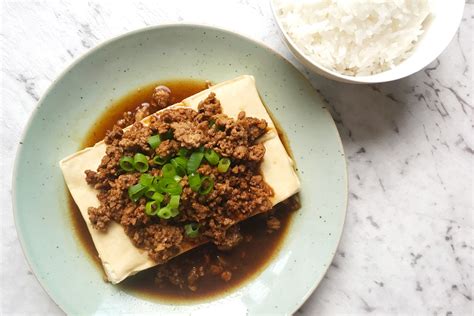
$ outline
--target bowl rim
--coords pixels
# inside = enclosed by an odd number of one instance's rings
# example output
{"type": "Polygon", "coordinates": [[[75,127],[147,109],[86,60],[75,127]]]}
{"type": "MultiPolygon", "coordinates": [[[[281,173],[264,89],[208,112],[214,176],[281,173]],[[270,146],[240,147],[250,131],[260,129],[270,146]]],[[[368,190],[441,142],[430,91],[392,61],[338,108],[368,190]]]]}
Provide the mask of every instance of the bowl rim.
{"type": "MultiPolygon", "coordinates": [[[[61,80],[66,74],[78,64],[98,50],[114,42],[139,33],[168,28],[201,28],[222,31],[251,42],[257,44],[268,51],[274,54],[297,71],[301,77],[311,85],[312,89],[323,104],[327,104],[326,103],[305,75],[286,58],[280,53],[259,39],[255,39],[232,30],[210,24],[202,23],[175,22],[173,23],[161,23],[156,25],[148,26],[125,32],[102,41],[95,46],[86,51],[75,59],[59,73],[44,92],[29,115],[29,117],[22,131],[15,155],[14,164],[12,171],[11,193],[12,203],[12,209],[16,233],[25,259],[28,266],[32,271],[35,278],[43,290],[57,307],[64,312],[67,313],[64,302],[57,301],[57,297],[53,295],[49,285],[37,275],[37,269],[26,246],[23,234],[19,224],[17,198],[17,177],[20,159],[23,151],[23,143],[28,131],[36,118],[38,110],[46,97],[50,94],[57,82],[61,80]]],[[[323,272],[314,284],[308,290],[296,303],[291,310],[290,314],[294,314],[307,300],[319,285],[326,274],[335,256],[340,244],[344,230],[347,215],[349,182],[348,179],[348,165],[342,141],[335,122],[327,107],[322,108],[331,118],[330,126],[337,136],[337,140],[338,146],[344,160],[344,185],[345,191],[341,215],[342,219],[340,232],[331,254],[322,269],[323,272]]]]}
{"type": "Polygon", "coordinates": [[[448,47],[455,35],[461,23],[465,4],[463,0],[456,1],[463,4],[458,16],[456,27],[452,28],[445,45],[441,46],[436,52],[435,57],[427,59],[427,61],[420,64],[412,70],[408,71],[383,79],[378,78],[383,74],[396,69],[400,64],[394,66],[396,67],[372,75],[354,76],[345,75],[324,66],[317,61],[310,58],[292,39],[285,30],[278,15],[275,2],[277,0],[269,0],[272,13],[277,25],[285,40],[291,52],[295,55],[297,59],[302,59],[303,64],[309,64],[308,68],[314,71],[313,67],[321,71],[316,73],[319,73],[329,79],[348,83],[363,84],[373,84],[393,81],[407,77],[418,72],[430,64],[448,47]]]}

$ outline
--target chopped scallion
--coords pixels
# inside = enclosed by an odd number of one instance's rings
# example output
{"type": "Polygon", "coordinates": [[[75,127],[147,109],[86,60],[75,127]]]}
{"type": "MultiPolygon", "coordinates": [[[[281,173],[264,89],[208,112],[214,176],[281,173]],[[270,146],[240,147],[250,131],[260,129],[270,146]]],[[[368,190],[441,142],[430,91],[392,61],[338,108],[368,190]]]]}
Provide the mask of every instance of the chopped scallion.
{"type": "Polygon", "coordinates": [[[182,189],[181,185],[172,178],[163,178],[158,181],[157,186],[158,191],[164,193],[168,193],[173,195],[177,195],[181,194],[182,190],[182,189]]]}
{"type": "Polygon", "coordinates": [[[207,149],[204,154],[204,156],[211,166],[212,165],[217,165],[219,162],[220,157],[219,156],[213,149],[207,149]]]}
{"type": "Polygon", "coordinates": [[[163,165],[162,170],[162,176],[168,178],[172,178],[176,175],[176,171],[174,167],[171,163],[166,163],[168,164],[163,165]]]}
{"type": "Polygon", "coordinates": [[[139,183],[138,184],[131,186],[128,190],[128,194],[130,198],[133,202],[137,202],[145,193],[147,189],[147,187],[139,183]]]}
{"type": "Polygon", "coordinates": [[[188,176],[188,182],[190,187],[194,192],[198,192],[201,185],[201,178],[199,174],[197,173],[193,173],[188,176]]]}
{"type": "Polygon", "coordinates": [[[164,207],[160,209],[159,209],[157,213],[158,217],[165,219],[169,219],[172,215],[172,210],[167,206],[164,207]]]}
{"type": "Polygon", "coordinates": [[[169,160],[166,158],[160,157],[159,155],[155,155],[157,156],[153,157],[152,162],[157,165],[162,165],[167,164],[165,163],[169,160]]]}
{"type": "Polygon", "coordinates": [[[195,238],[199,236],[199,224],[195,223],[189,223],[191,224],[187,224],[183,227],[185,228],[185,233],[188,237],[193,238],[195,238]]]}
{"type": "Polygon", "coordinates": [[[156,215],[156,213],[159,208],[159,202],[155,201],[150,201],[146,203],[145,208],[145,213],[150,216],[155,215],[156,215]]]}
{"type": "Polygon", "coordinates": [[[134,166],[136,170],[142,173],[146,172],[147,171],[149,167],[148,164],[148,160],[146,156],[140,153],[136,153],[134,156],[134,166]]]}
{"type": "Polygon", "coordinates": [[[125,171],[129,172],[134,170],[134,161],[132,157],[124,156],[119,160],[119,164],[121,168],[125,171]]]}
{"type": "Polygon", "coordinates": [[[198,192],[202,195],[206,195],[212,192],[213,190],[214,185],[214,181],[211,177],[207,176],[206,176],[201,179],[201,185],[198,192]]]}
{"type": "Polygon", "coordinates": [[[182,177],[186,175],[186,170],[188,161],[189,160],[184,157],[176,157],[170,161],[176,171],[176,174],[182,177]]]}
{"type": "Polygon", "coordinates": [[[151,174],[145,173],[140,176],[139,183],[147,187],[151,186],[152,182],[153,182],[154,178],[151,174]]]}
{"type": "Polygon", "coordinates": [[[198,152],[193,152],[188,160],[187,167],[187,173],[190,174],[195,173],[199,167],[204,156],[204,153],[198,152]]]}
{"type": "Polygon", "coordinates": [[[231,160],[228,158],[221,158],[219,161],[217,169],[218,169],[218,172],[223,173],[227,172],[231,164],[231,160]]]}
{"type": "Polygon", "coordinates": [[[154,149],[155,149],[160,145],[161,141],[160,135],[152,135],[154,136],[150,136],[147,141],[151,148],[154,149]]]}
{"type": "Polygon", "coordinates": [[[184,148],[180,148],[178,152],[178,156],[180,157],[184,157],[188,156],[189,151],[187,150],[189,149],[184,148]]]}

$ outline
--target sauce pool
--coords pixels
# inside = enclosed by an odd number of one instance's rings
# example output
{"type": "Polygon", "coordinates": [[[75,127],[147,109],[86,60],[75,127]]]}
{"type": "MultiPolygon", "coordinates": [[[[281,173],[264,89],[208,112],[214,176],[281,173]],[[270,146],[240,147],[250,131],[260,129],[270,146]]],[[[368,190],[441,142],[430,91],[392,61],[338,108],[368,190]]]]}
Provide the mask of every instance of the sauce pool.
{"type": "MultiPolygon", "coordinates": [[[[295,196],[274,207],[274,216],[280,220],[281,226],[279,230],[268,233],[266,223],[267,215],[258,215],[240,223],[241,230],[244,240],[236,247],[229,251],[220,251],[213,245],[208,243],[170,260],[187,270],[194,266],[202,264],[204,256],[209,256],[226,262],[232,273],[232,277],[227,283],[218,276],[207,274],[198,281],[198,289],[194,292],[187,288],[181,289],[170,284],[158,286],[154,281],[157,268],[150,268],[126,279],[117,286],[128,293],[157,300],[164,300],[168,302],[189,302],[209,299],[224,295],[243,284],[254,277],[266,267],[278,250],[283,241],[293,213],[299,208],[299,199],[295,196]]],[[[156,82],[145,86],[131,92],[108,107],[91,128],[81,144],[81,149],[93,145],[104,138],[106,133],[122,116],[125,111],[132,111],[143,102],[150,102],[154,87],[158,85],[165,85],[171,89],[171,104],[177,103],[194,94],[207,88],[206,82],[201,80],[180,79],[171,81],[156,82]]],[[[70,214],[74,229],[78,238],[91,259],[102,272],[101,263],[86,225],[79,210],[69,194],[70,214]]],[[[289,154],[291,154],[284,133],[279,129],[279,134],[289,154]]]]}

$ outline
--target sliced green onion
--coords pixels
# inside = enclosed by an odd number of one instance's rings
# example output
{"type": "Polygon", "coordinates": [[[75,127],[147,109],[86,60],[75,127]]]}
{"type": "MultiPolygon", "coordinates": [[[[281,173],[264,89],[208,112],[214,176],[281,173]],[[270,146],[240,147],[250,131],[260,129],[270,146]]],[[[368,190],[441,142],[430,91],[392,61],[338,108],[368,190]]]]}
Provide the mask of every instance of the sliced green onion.
{"type": "Polygon", "coordinates": [[[193,238],[195,238],[199,236],[199,224],[195,223],[189,223],[191,224],[187,224],[183,227],[185,228],[185,233],[188,237],[193,238]]]}
{"type": "Polygon", "coordinates": [[[231,164],[231,160],[228,158],[221,158],[219,161],[217,169],[218,169],[218,172],[223,173],[227,172],[231,164]]]}
{"type": "Polygon", "coordinates": [[[182,177],[185,175],[186,175],[186,170],[188,161],[189,160],[184,157],[176,157],[170,161],[173,166],[175,169],[177,174],[182,177]]]}
{"type": "Polygon", "coordinates": [[[209,149],[205,151],[204,156],[211,166],[212,165],[217,165],[219,162],[220,157],[219,156],[213,149],[209,149]]]}
{"type": "Polygon", "coordinates": [[[119,160],[119,164],[121,168],[125,171],[129,172],[134,170],[134,161],[132,157],[124,156],[119,160]]]}
{"type": "Polygon", "coordinates": [[[204,153],[199,152],[195,152],[193,153],[192,153],[188,161],[187,166],[187,173],[190,174],[195,173],[199,167],[204,156],[204,153]]]}
{"type": "Polygon", "coordinates": [[[157,212],[158,217],[165,219],[169,219],[172,215],[172,213],[171,209],[167,206],[166,206],[162,208],[157,212]]]}
{"type": "Polygon", "coordinates": [[[179,215],[179,211],[176,207],[176,209],[171,209],[171,217],[177,217],[175,216],[179,215]]]}
{"type": "Polygon", "coordinates": [[[209,127],[213,127],[211,126],[215,125],[215,120],[209,120],[208,125],[209,127]]]}
{"type": "Polygon", "coordinates": [[[180,200],[180,195],[171,195],[170,198],[170,202],[169,200],[168,206],[172,209],[178,209],[180,200]]]}
{"type": "Polygon", "coordinates": [[[159,203],[161,203],[164,199],[164,195],[158,192],[155,192],[151,197],[151,199],[158,202],[159,203]]]}
{"type": "MultiPolygon", "coordinates": [[[[146,192],[145,195],[148,199],[152,199],[153,195],[157,193],[157,189],[153,187],[148,187],[146,192]]],[[[158,194],[160,194],[159,192],[158,194]]]]}
{"type": "Polygon", "coordinates": [[[147,187],[151,186],[152,182],[153,182],[154,178],[151,174],[145,173],[140,176],[139,183],[147,187]]]}
{"type": "Polygon", "coordinates": [[[163,135],[163,139],[168,140],[174,139],[173,138],[173,131],[174,130],[170,129],[165,133],[163,135]]]}
{"type": "Polygon", "coordinates": [[[146,203],[145,208],[145,213],[150,216],[155,215],[156,215],[156,213],[159,208],[159,202],[155,201],[150,201],[146,203]]]}
{"type": "Polygon", "coordinates": [[[188,182],[190,187],[194,192],[198,192],[201,185],[201,178],[199,174],[198,173],[194,173],[188,176],[188,182]]]}
{"type": "Polygon", "coordinates": [[[167,158],[163,158],[158,155],[156,155],[152,160],[153,163],[157,165],[162,165],[167,164],[165,163],[169,160],[167,158]]]}
{"type": "Polygon", "coordinates": [[[154,149],[155,149],[160,145],[161,141],[160,135],[152,135],[154,136],[150,136],[147,141],[151,148],[154,149]]]}
{"type": "Polygon", "coordinates": [[[139,183],[138,184],[131,186],[128,190],[128,194],[130,198],[133,202],[137,202],[145,193],[147,189],[147,187],[139,183]]]}
{"type": "Polygon", "coordinates": [[[169,163],[166,163],[162,168],[162,176],[168,178],[172,178],[176,175],[176,171],[173,165],[169,163]]]}
{"type": "Polygon", "coordinates": [[[178,156],[181,157],[185,157],[187,156],[189,152],[188,149],[184,148],[180,148],[178,152],[178,156]]]}
{"type": "Polygon", "coordinates": [[[201,179],[201,185],[198,192],[202,195],[206,195],[212,192],[214,184],[214,180],[208,176],[206,176],[201,179]]]}
{"type": "Polygon", "coordinates": [[[148,169],[148,160],[146,156],[140,153],[136,153],[134,156],[134,166],[136,170],[142,173],[146,172],[148,169]]]}
{"type": "Polygon", "coordinates": [[[173,195],[177,195],[181,194],[182,190],[182,189],[181,185],[172,178],[163,178],[158,181],[157,186],[158,191],[164,193],[168,193],[173,195]]]}

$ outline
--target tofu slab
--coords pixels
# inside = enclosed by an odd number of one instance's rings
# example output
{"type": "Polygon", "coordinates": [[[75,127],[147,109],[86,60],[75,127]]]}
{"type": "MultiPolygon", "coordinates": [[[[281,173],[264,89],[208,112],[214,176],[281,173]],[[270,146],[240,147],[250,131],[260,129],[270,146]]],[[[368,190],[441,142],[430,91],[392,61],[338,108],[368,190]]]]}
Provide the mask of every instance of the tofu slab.
{"type": "MultiPolygon", "coordinates": [[[[155,266],[157,263],[149,258],[146,251],[136,248],[118,223],[111,222],[106,232],[99,232],[92,227],[88,215],[88,208],[100,206],[96,196],[98,192],[86,183],[84,171],[88,169],[96,170],[105,154],[106,144],[102,141],[91,147],[87,148],[73,154],[60,161],[60,166],[67,186],[85,221],[101,260],[108,280],[114,284],[118,283],[127,277],[145,269],[155,266]]],[[[221,103],[223,113],[235,119],[240,111],[245,111],[247,116],[265,119],[268,123],[269,131],[258,140],[265,145],[266,152],[260,169],[265,180],[274,190],[274,196],[270,199],[274,205],[288,198],[299,191],[300,183],[294,169],[294,162],[288,155],[279,137],[274,124],[261,101],[256,88],[254,76],[245,75],[213,86],[208,89],[196,94],[169,108],[186,107],[197,110],[199,102],[206,98],[210,92],[214,92],[221,103]]],[[[180,247],[180,254],[198,245],[183,243],[180,247]]],[[[148,124],[149,117],[142,119],[143,124],[148,124]]]]}

